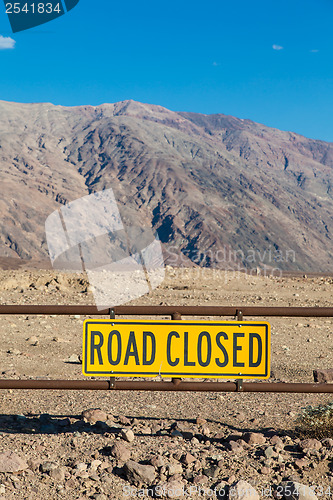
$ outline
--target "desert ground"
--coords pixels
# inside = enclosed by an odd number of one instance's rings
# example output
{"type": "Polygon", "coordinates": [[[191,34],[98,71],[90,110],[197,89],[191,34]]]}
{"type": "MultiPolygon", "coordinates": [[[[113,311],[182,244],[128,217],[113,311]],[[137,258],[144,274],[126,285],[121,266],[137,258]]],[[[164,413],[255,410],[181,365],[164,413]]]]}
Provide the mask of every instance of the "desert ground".
{"type": "MultiPolygon", "coordinates": [[[[249,498],[277,497],[288,480],[314,487],[317,498],[329,498],[333,492],[333,441],[325,438],[309,441],[295,433],[296,420],[303,406],[325,404],[333,400],[331,395],[313,394],[121,392],[87,391],[29,391],[1,390],[0,395],[0,499],[84,499],[163,498],[240,498],[236,490],[241,480],[255,488],[249,498]]],[[[150,294],[132,302],[141,305],[199,305],[330,306],[333,287],[332,277],[295,277],[253,276],[209,269],[175,269],[168,266],[166,278],[162,285],[150,294]]],[[[0,316],[1,338],[1,376],[6,379],[50,378],[55,379],[83,379],[81,363],[83,316],[0,316]]],[[[329,318],[262,318],[270,322],[272,331],[271,381],[313,382],[313,369],[333,367],[333,320],[329,318]]],[[[0,271],[0,304],[95,304],[85,275],[73,275],[46,270],[19,269],[0,271]]]]}

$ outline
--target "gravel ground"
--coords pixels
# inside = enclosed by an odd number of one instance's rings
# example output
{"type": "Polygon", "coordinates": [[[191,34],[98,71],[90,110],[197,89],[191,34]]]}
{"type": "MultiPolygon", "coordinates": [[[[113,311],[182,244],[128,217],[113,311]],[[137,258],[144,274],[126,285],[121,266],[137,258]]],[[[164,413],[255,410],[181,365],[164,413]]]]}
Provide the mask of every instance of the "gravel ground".
{"type": "MultiPolygon", "coordinates": [[[[303,406],[331,402],[330,395],[299,394],[123,392],[73,391],[22,391],[2,390],[0,394],[0,499],[31,499],[109,499],[161,497],[180,498],[185,490],[185,498],[231,498],[239,481],[244,480],[255,488],[261,498],[277,495],[279,486],[288,480],[316,487],[317,497],[328,498],[333,491],[333,441],[324,440],[308,443],[295,435],[295,421],[303,406]],[[101,409],[94,412],[83,414],[88,409],[101,409]]],[[[285,277],[281,278],[239,275],[213,270],[191,269],[168,269],[165,281],[156,291],[132,304],[196,305],[330,306],[333,283],[332,278],[285,277]]],[[[2,340],[0,345],[2,378],[46,378],[84,379],[78,359],[81,355],[83,317],[1,316],[0,321],[2,340]]],[[[313,382],[313,369],[333,367],[331,338],[333,331],[332,319],[323,318],[262,318],[270,321],[272,330],[272,360],[271,381],[313,382]]],[[[94,304],[85,276],[30,270],[0,271],[0,304],[94,304]]]]}

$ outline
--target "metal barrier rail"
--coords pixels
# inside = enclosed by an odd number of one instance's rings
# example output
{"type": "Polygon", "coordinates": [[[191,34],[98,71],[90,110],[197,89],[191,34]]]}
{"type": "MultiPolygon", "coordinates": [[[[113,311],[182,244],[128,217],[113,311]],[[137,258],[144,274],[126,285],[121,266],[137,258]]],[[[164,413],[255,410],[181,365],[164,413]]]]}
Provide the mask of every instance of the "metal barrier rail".
{"type": "MultiPolygon", "coordinates": [[[[170,315],[173,320],[181,320],[182,315],[187,316],[232,316],[242,322],[244,315],[255,317],[333,317],[333,307],[299,307],[223,306],[117,306],[113,308],[106,307],[102,309],[89,305],[75,305],[71,306],[59,305],[0,305],[0,315],[72,315],[99,316],[106,315],[114,319],[116,315],[141,315],[145,316],[164,315],[170,315]]],[[[251,382],[243,383],[242,379],[235,382],[189,382],[174,378],[171,382],[163,381],[159,382],[147,381],[125,381],[113,378],[104,380],[18,380],[12,379],[0,380],[0,389],[66,390],[114,390],[167,391],[177,392],[186,391],[211,392],[272,392],[295,393],[333,393],[333,384],[311,383],[285,383],[251,382]]]]}
{"type": "Polygon", "coordinates": [[[236,382],[183,382],[178,379],[171,382],[129,381],[105,380],[0,380],[0,389],[66,390],[111,390],[128,391],[126,390],[184,392],[188,391],[203,392],[263,392],[296,393],[333,393],[333,384],[288,383],[250,382],[241,385],[236,382]]]}
{"type": "Polygon", "coordinates": [[[107,307],[99,310],[96,306],[88,305],[0,305],[0,315],[15,315],[19,314],[34,315],[109,315],[111,310],[118,315],[173,315],[177,313],[181,315],[190,316],[237,316],[241,312],[243,315],[257,317],[263,316],[272,317],[333,317],[333,307],[272,307],[250,306],[160,306],[117,306],[111,309],[107,307]]]}

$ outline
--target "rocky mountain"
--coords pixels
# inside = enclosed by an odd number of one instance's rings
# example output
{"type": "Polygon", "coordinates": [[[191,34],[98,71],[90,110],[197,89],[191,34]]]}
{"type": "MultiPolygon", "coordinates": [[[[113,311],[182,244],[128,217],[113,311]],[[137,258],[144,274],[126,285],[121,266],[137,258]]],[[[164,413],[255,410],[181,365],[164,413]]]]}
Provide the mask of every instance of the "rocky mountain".
{"type": "Polygon", "coordinates": [[[0,169],[1,175],[0,218],[0,257],[48,260],[44,223],[49,214],[64,204],[88,194],[109,188],[114,190],[123,218],[153,227],[158,233],[170,263],[189,260],[200,265],[233,268],[237,265],[246,268],[278,267],[287,270],[333,272],[333,143],[309,139],[290,132],[285,132],[231,116],[173,112],[162,107],[129,101],[97,106],[63,107],[50,104],[22,104],[0,101],[0,169]]]}

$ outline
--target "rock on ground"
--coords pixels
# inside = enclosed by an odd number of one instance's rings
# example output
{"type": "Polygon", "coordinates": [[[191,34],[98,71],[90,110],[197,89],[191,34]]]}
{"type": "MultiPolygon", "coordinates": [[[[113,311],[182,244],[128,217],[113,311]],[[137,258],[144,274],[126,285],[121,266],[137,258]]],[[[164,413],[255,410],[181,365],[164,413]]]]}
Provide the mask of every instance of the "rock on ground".
{"type": "Polygon", "coordinates": [[[131,460],[129,460],[124,467],[124,471],[126,476],[128,480],[134,484],[145,484],[149,485],[155,480],[156,476],[155,468],[150,465],[143,465],[131,460]]]}
{"type": "Polygon", "coordinates": [[[15,453],[11,451],[6,451],[1,453],[0,454],[0,472],[8,472],[13,473],[17,472],[22,471],[28,468],[28,465],[26,461],[21,458],[15,453]]]}
{"type": "Polygon", "coordinates": [[[229,498],[232,498],[234,500],[260,500],[260,498],[258,492],[247,482],[243,480],[240,480],[233,484],[232,484],[229,490],[229,498]]]}
{"type": "Polygon", "coordinates": [[[121,437],[126,441],[129,442],[129,443],[134,441],[135,437],[133,431],[130,429],[122,429],[121,433],[121,437]]]}
{"type": "Polygon", "coordinates": [[[108,416],[105,412],[100,409],[90,409],[82,412],[82,416],[84,420],[84,421],[89,423],[94,424],[99,421],[105,422],[108,418],[108,416]]]}
{"type": "Polygon", "coordinates": [[[115,442],[115,443],[111,448],[111,455],[115,458],[124,462],[130,459],[131,455],[131,452],[123,443],[119,442],[115,442]]]}

